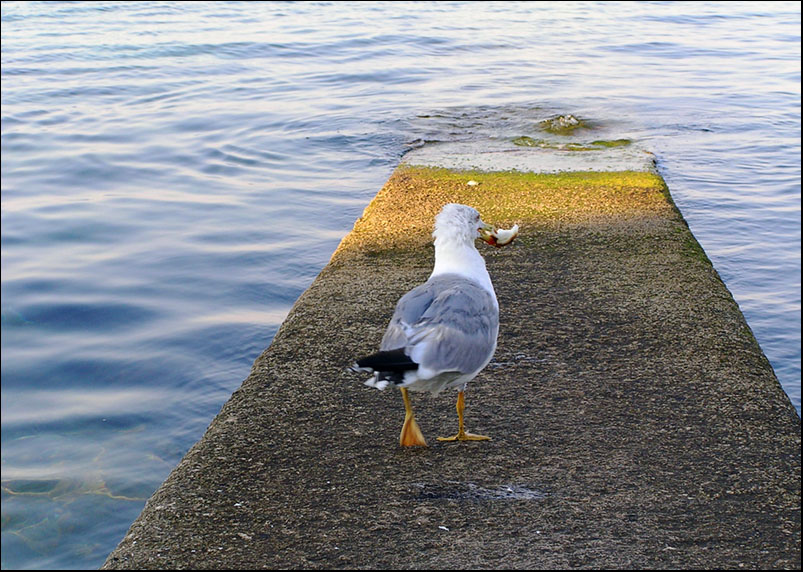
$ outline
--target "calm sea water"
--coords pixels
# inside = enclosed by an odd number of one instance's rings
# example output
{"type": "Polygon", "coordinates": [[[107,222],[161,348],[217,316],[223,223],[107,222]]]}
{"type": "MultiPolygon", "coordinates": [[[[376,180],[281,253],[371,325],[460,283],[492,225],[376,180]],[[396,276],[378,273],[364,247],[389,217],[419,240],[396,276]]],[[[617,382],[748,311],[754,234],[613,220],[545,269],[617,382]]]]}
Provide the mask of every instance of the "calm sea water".
{"type": "Polygon", "coordinates": [[[475,3],[2,2],[2,568],[97,568],[120,540],[148,497],[196,440],[269,342],[294,301],[308,286],[407,149],[434,141],[537,135],[536,122],[558,113],[571,113],[595,121],[594,138],[629,137],[653,150],[678,205],[741,307],[793,403],[800,411],[800,6],[799,2],[475,3]]]}

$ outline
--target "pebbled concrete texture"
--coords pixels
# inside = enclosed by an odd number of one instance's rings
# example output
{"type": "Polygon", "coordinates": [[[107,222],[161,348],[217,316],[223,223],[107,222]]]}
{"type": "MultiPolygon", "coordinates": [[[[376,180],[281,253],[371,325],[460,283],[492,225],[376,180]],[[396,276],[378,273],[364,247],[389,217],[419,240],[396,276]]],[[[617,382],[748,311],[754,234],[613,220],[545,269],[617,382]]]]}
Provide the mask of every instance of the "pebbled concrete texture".
{"type": "Polygon", "coordinates": [[[709,568],[800,569],[800,421],[734,301],[675,207],[661,178],[652,171],[538,174],[519,171],[452,170],[404,163],[393,174],[310,288],[300,297],[269,348],[257,359],[251,373],[153,497],[104,565],[104,569],[453,568],[709,568]],[[376,348],[399,296],[428,277],[434,255],[429,235],[434,215],[445,201],[476,205],[486,222],[521,225],[521,235],[511,246],[497,250],[481,245],[501,305],[500,339],[494,360],[469,386],[466,396],[466,429],[493,437],[490,442],[440,443],[434,437],[455,433],[455,392],[412,395],[416,416],[431,447],[404,449],[397,444],[404,413],[400,392],[368,388],[346,366],[376,348]]]}

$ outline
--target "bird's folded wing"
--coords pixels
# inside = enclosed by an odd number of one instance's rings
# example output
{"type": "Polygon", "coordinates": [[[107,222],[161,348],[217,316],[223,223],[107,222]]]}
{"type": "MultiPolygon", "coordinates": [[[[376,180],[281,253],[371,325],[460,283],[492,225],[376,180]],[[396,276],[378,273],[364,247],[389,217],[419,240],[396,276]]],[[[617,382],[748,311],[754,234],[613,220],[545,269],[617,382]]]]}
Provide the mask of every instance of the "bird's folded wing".
{"type": "Polygon", "coordinates": [[[432,376],[449,370],[466,374],[474,372],[484,366],[493,352],[498,330],[498,310],[491,294],[473,281],[448,275],[435,278],[411,291],[400,300],[381,345],[382,350],[404,348],[407,355],[419,365],[419,372],[425,375],[428,371],[432,376]]]}

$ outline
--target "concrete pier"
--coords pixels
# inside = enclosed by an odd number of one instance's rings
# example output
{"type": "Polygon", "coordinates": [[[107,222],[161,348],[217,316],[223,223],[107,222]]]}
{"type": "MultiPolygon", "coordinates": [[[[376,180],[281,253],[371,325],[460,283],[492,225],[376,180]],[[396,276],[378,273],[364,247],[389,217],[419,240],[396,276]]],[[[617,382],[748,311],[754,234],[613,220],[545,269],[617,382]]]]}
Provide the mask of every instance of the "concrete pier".
{"type": "Polygon", "coordinates": [[[104,569],[452,568],[709,568],[800,569],[800,421],[732,297],[683,220],[647,154],[632,150],[579,151],[572,171],[552,172],[542,167],[564,159],[563,149],[479,148],[425,148],[408,156],[368,207],[310,288],[300,297],[269,348],[256,360],[251,373],[153,497],[104,565],[104,569]],[[500,337],[495,359],[468,387],[466,402],[467,429],[493,437],[489,442],[440,443],[434,437],[456,432],[455,392],[412,395],[416,416],[431,447],[402,449],[397,442],[405,411],[398,391],[367,388],[347,367],[358,357],[375,351],[399,296],[428,277],[433,257],[430,234],[435,213],[446,201],[475,205],[486,221],[506,228],[517,222],[522,230],[514,245],[497,250],[481,245],[500,303],[500,337]]]}

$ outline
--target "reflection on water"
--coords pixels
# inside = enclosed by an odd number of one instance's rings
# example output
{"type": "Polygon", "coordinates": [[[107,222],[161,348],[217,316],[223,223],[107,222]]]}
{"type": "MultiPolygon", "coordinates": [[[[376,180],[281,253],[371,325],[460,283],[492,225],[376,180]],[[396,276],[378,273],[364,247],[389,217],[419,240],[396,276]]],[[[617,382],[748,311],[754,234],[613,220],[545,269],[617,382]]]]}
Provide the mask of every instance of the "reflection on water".
{"type": "Polygon", "coordinates": [[[654,151],[676,201],[742,309],[796,407],[800,406],[800,3],[272,3],[2,3],[2,568],[96,568],[116,545],[155,488],[195,442],[273,336],[293,302],[311,282],[405,151],[431,142],[504,140],[544,146],[624,140],[654,151]],[[593,124],[587,135],[545,133],[538,123],[566,113],[593,124]]]}

